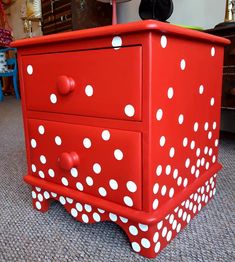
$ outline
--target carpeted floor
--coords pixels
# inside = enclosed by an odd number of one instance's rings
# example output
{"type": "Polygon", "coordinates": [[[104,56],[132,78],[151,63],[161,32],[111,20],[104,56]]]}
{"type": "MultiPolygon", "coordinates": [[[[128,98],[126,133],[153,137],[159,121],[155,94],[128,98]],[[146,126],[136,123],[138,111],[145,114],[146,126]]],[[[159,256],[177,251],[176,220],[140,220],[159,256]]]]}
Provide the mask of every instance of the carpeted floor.
{"type": "Polygon", "coordinates": [[[203,261],[218,262],[235,261],[235,136],[222,136],[220,143],[220,160],[224,167],[219,176],[217,192],[214,198],[188,226],[161,253],[155,260],[149,260],[136,254],[132,251],[127,237],[119,227],[110,222],[104,222],[92,225],[83,224],[75,221],[63,208],[59,203],[53,203],[47,213],[43,214],[32,209],[31,202],[31,192],[29,186],[24,183],[22,179],[26,172],[26,164],[20,102],[16,101],[13,97],[7,97],[4,102],[0,104],[0,260],[9,262],[18,261],[88,261],[95,262],[116,261],[120,262],[160,261],[176,261],[199,262],[203,261]]]}

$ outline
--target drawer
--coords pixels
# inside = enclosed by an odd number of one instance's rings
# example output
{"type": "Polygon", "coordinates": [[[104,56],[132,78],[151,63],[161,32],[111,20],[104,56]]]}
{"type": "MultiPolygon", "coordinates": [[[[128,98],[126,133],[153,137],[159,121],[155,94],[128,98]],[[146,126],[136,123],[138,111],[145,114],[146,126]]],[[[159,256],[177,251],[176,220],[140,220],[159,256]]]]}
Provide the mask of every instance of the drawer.
{"type": "Polygon", "coordinates": [[[25,89],[27,108],[31,110],[43,111],[88,116],[107,118],[133,120],[137,121],[141,119],[142,78],[142,50],[141,46],[136,46],[132,47],[124,47],[117,50],[113,48],[72,52],[32,55],[22,57],[23,65],[24,85],[25,89]]]}
{"type": "Polygon", "coordinates": [[[94,127],[30,119],[32,120],[28,120],[29,132],[29,137],[30,159],[31,169],[29,173],[34,176],[63,186],[77,190],[78,193],[83,192],[126,206],[132,207],[138,209],[142,209],[142,189],[141,184],[142,180],[141,147],[141,133],[104,128],[94,127]]]}

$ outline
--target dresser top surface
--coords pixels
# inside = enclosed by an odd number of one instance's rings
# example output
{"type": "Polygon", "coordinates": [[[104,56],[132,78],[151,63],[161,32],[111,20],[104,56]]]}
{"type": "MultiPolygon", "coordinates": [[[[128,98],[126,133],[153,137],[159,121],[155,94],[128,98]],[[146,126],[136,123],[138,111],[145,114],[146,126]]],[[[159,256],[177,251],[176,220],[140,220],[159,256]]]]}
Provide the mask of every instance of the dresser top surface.
{"type": "Polygon", "coordinates": [[[198,41],[204,41],[222,45],[226,45],[230,43],[230,41],[226,39],[194,30],[188,29],[178,26],[174,25],[153,20],[146,20],[144,21],[140,21],[127,23],[94,28],[74,31],[70,32],[61,33],[45,36],[43,36],[27,39],[18,40],[12,43],[11,46],[20,48],[35,45],[41,45],[50,44],[58,42],[63,42],[73,40],[90,39],[99,37],[99,38],[111,36],[127,34],[134,33],[149,32],[153,32],[163,34],[171,34],[179,37],[188,38],[194,39],[198,41]]]}

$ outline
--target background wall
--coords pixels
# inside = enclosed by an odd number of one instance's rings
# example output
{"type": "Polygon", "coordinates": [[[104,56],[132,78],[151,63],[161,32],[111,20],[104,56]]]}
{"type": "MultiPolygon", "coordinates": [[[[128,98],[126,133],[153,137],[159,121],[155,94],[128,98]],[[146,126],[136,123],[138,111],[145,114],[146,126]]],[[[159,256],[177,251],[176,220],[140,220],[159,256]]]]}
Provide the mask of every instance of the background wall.
{"type": "MultiPolygon", "coordinates": [[[[200,26],[204,28],[211,28],[224,20],[225,8],[225,0],[173,0],[174,6],[174,11],[172,15],[169,20],[172,23],[186,25],[200,26]]],[[[126,22],[139,20],[140,18],[138,14],[138,9],[140,0],[132,0],[132,1],[121,4],[118,5],[118,12],[119,22],[122,23],[126,22]]]]}

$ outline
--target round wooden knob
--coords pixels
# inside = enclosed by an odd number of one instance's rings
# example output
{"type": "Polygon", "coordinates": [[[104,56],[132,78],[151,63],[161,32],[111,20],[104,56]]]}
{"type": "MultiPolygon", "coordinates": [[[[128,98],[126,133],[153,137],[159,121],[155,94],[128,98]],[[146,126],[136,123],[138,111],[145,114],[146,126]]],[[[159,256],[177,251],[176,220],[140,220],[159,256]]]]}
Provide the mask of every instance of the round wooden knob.
{"type": "Polygon", "coordinates": [[[57,84],[56,84],[58,92],[62,95],[67,95],[72,92],[75,88],[75,82],[73,78],[66,76],[62,75],[64,76],[59,76],[57,80],[57,84]]]}
{"type": "Polygon", "coordinates": [[[72,168],[77,166],[79,163],[79,157],[77,153],[76,152],[72,152],[68,153],[69,152],[63,152],[59,158],[58,157],[58,161],[60,168],[62,168],[64,170],[68,171],[72,168]]]}

